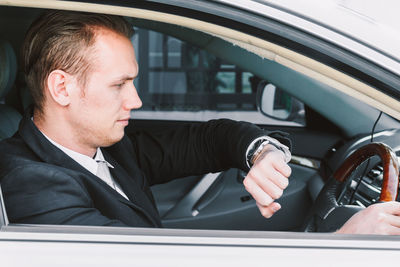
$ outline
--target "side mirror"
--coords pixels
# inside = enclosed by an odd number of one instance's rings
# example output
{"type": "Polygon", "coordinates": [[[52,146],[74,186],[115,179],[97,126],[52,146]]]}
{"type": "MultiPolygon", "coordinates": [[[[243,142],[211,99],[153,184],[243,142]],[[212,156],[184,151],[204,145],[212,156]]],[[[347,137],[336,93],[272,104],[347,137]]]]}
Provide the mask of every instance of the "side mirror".
{"type": "Polygon", "coordinates": [[[262,81],[259,85],[257,91],[257,107],[260,112],[265,115],[272,118],[280,120],[289,121],[293,121],[305,124],[305,119],[304,104],[284,91],[272,84],[262,81]]]}

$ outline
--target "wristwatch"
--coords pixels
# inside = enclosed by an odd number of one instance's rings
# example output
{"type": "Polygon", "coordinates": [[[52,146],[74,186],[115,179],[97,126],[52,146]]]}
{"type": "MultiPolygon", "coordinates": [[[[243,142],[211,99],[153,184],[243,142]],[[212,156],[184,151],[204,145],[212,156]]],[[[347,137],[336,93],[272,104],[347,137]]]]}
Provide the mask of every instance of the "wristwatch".
{"type": "Polygon", "coordinates": [[[259,156],[260,156],[264,149],[266,145],[271,144],[284,153],[284,159],[287,164],[291,159],[291,153],[288,147],[282,144],[277,140],[276,139],[269,136],[263,136],[254,140],[249,146],[246,152],[246,162],[248,167],[251,168],[254,163],[259,156]]]}

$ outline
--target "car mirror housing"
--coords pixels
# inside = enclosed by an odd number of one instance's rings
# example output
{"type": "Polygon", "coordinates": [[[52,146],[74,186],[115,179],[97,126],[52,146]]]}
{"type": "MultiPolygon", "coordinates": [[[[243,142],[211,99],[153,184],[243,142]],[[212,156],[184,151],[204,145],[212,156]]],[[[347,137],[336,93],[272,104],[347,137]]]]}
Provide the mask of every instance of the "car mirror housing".
{"type": "Polygon", "coordinates": [[[264,115],[278,120],[289,121],[305,121],[305,112],[303,103],[286,92],[285,91],[266,81],[261,81],[258,86],[257,91],[257,109],[264,115]]]}

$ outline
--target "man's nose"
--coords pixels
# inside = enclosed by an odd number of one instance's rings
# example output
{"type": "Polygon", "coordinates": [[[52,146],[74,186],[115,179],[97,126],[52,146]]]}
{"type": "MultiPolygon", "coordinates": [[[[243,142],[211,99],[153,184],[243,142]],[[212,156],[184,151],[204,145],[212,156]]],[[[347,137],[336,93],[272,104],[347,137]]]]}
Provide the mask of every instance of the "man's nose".
{"type": "Polygon", "coordinates": [[[142,102],[137,92],[136,88],[132,81],[131,87],[130,85],[128,91],[130,92],[125,96],[124,107],[127,110],[138,109],[142,106],[142,102]]]}

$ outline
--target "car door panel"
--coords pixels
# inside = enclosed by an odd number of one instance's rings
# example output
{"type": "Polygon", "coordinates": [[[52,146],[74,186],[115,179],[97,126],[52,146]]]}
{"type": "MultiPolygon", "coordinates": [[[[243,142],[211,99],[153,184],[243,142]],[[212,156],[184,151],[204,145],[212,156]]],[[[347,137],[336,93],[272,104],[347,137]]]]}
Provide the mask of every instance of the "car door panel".
{"type": "Polygon", "coordinates": [[[216,174],[207,174],[205,177],[215,175],[215,179],[212,184],[204,183],[204,177],[197,178],[193,177],[179,179],[166,184],[152,186],[152,189],[162,220],[164,227],[171,228],[204,229],[269,230],[296,230],[301,224],[312,202],[310,196],[307,184],[310,179],[315,174],[315,170],[297,165],[291,165],[293,174],[288,187],[281,198],[277,201],[281,204],[282,210],[268,220],[262,217],[257,207],[255,202],[243,186],[242,181],[246,173],[237,169],[232,169],[216,174]],[[193,192],[202,187],[202,195],[197,195],[193,192]],[[187,189],[189,184],[193,187],[188,192],[187,189]],[[192,182],[197,180],[197,184],[192,182]],[[186,190],[180,190],[182,187],[186,190]]]}
{"type": "Polygon", "coordinates": [[[344,140],[344,137],[339,134],[335,134],[320,130],[311,130],[307,128],[284,127],[280,126],[262,126],[265,130],[274,131],[279,130],[288,133],[292,143],[292,154],[298,156],[310,158],[318,160],[322,160],[331,149],[344,140]]]}
{"type": "MultiPolygon", "coordinates": [[[[308,183],[314,176],[319,176],[316,169],[304,166],[299,162],[290,165],[292,169],[289,186],[278,201],[283,208],[268,220],[262,217],[253,199],[245,189],[242,183],[246,173],[237,169],[232,169],[216,174],[206,174],[202,176],[192,176],[175,180],[165,184],[152,186],[152,190],[164,227],[171,228],[204,229],[228,229],[251,230],[295,230],[300,227],[312,202],[308,183]]],[[[328,150],[332,144],[337,141],[338,136],[331,136],[321,133],[314,132],[312,143],[307,136],[307,128],[294,128],[286,127],[282,130],[290,133],[291,138],[295,137],[297,142],[302,143],[299,149],[305,149],[311,145],[318,147],[317,153],[312,151],[302,153],[298,152],[301,156],[305,155],[319,162],[323,149],[328,150]]],[[[179,125],[195,122],[135,120],[127,129],[128,132],[143,130],[157,132],[179,125]]],[[[277,127],[265,126],[269,130],[283,129],[277,127]]]]}

